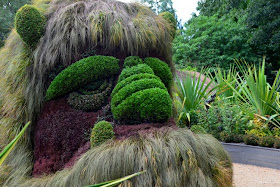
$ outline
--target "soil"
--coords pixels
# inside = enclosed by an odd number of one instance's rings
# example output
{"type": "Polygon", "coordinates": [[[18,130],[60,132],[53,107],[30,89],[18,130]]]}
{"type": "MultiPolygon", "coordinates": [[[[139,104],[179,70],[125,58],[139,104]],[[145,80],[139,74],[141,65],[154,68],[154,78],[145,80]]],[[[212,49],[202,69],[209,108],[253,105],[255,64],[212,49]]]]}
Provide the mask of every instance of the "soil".
{"type": "Polygon", "coordinates": [[[240,164],[234,163],[233,166],[234,174],[233,179],[234,183],[233,187],[280,187],[280,170],[262,167],[260,167],[249,165],[240,164]]]}

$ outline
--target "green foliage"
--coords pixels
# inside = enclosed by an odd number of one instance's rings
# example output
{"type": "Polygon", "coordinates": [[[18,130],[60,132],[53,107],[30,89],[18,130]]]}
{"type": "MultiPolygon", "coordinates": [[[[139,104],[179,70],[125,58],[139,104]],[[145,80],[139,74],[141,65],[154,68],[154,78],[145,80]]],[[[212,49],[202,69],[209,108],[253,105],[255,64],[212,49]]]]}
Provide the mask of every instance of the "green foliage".
{"type": "Polygon", "coordinates": [[[243,139],[245,144],[250,145],[257,146],[259,141],[259,137],[257,135],[253,134],[246,134],[248,135],[244,135],[243,139]]]}
{"type": "Polygon", "coordinates": [[[133,66],[135,66],[139,64],[143,64],[143,63],[142,59],[138,56],[131,56],[127,57],[124,61],[124,68],[129,68],[133,66]]]}
{"type": "Polygon", "coordinates": [[[138,80],[134,81],[129,84],[128,84],[118,91],[112,98],[111,102],[112,108],[116,107],[118,105],[125,99],[129,97],[135,93],[146,89],[155,88],[159,88],[163,90],[167,91],[163,83],[160,81],[156,79],[146,79],[145,78],[138,80]]]}
{"type": "Polygon", "coordinates": [[[205,16],[200,16],[193,18],[190,22],[185,24],[185,28],[180,35],[175,38],[173,44],[173,61],[180,66],[184,66],[186,62],[190,62],[199,68],[206,67],[218,67],[225,69],[229,69],[235,58],[240,59],[242,58],[251,63],[256,63],[261,57],[255,54],[251,45],[247,42],[250,35],[250,33],[245,23],[238,21],[236,22],[231,14],[221,18],[215,15],[209,17],[205,16]]]}
{"type": "Polygon", "coordinates": [[[237,101],[232,102],[225,99],[221,101],[217,100],[212,104],[210,106],[208,110],[203,109],[197,110],[198,125],[202,126],[206,129],[208,133],[211,133],[216,136],[221,136],[219,135],[223,130],[227,134],[245,134],[245,130],[250,130],[252,127],[249,122],[253,119],[254,115],[253,110],[250,105],[243,104],[237,101]]]}
{"type": "Polygon", "coordinates": [[[14,22],[14,18],[17,11],[20,7],[30,2],[28,1],[30,0],[2,0],[0,3],[0,48],[4,45],[4,41],[9,33],[10,33],[14,22]]]}
{"type": "Polygon", "coordinates": [[[95,147],[114,137],[114,133],[113,129],[112,124],[106,121],[101,121],[96,124],[95,123],[93,130],[92,128],[91,138],[90,143],[91,141],[91,147],[95,147]]]}
{"type": "Polygon", "coordinates": [[[118,82],[120,82],[125,79],[129,77],[130,76],[137,74],[144,73],[154,74],[153,70],[147,65],[145,64],[141,64],[134,66],[130,68],[124,68],[119,77],[118,82]]]}
{"type": "Polygon", "coordinates": [[[158,15],[160,16],[166,20],[170,25],[172,29],[171,32],[172,37],[174,38],[176,33],[177,27],[177,21],[172,13],[168,12],[163,12],[158,15]]]}
{"type": "Polygon", "coordinates": [[[87,187],[111,187],[119,185],[123,182],[132,178],[139,175],[143,174],[143,173],[147,171],[143,171],[141,172],[135,173],[131,175],[118,179],[115,180],[102,183],[99,184],[86,186],[87,187]]]}
{"type": "Polygon", "coordinates": [[[46,100],[50,100],[82,87],[91,82],[115,75],[119,72],[119,66],[118,64],[119,60],[113,57],[105,56],[93,56],[81,60],[73,64],[65,69],[53,80],[48,89],[46,93],[46,100]]]}
{"type": "Polygon", "coordinates": [[[273,147],[277,149],[280,149],[280,138],[278,137],[275,138],[274,146],[273,147]]]}
{"type": "Polygon", "coordinates": [[[227,143],[239,143],[243,142],[243,135],[231,133],[228,133],[224,131],[220,133],[220,140],[227,143]]]}
{"type": "Polygon", "coordinates": [[[104,81],[105,84],[99,85],[101,86],[97,89],[92,90],[87,88],[85,91],[85,89],[81,89],[76,92],[74,92],[70,93],[67,99],[68,104],[72,107],[79,110],[88,111],[96,111],[100,109],[106,102],[111,91],[112,87],[112,82],[108,83],[107,81],[104,81]]]}
{"type": "Polygon", "coordinates": [[[259,145],[263,147],[270,147],[270,148],[274,146],[275,141],[275,137],[273,136],[267,136],[259,138],[259,145]]]}
{"type": "Polygon", "coordinates": [[[44,31],[45,23],[45,18],[38,10],[38,9],[33,6],[29,5],[25,5],[19,9],[15,17],[15,27],[22,40],[29,46],[31,47],[35,47],[39,40],[42,36],[44,31]]]}
{"type": "Polygon", "coordinates": [[[119,105],[115,106],[112,103],[112,111],[114,118],[122,122],[126,122],[128,124],[138,123],[145,122],[164,122],[168,120],[171,116],[172,112],[172,101],[167,91],[163,89],[159,88],[148,88],[150,89],[145,89],[137,92],[128,97],[122,101],[119,105]]]}
{"type": "Polygon", "coordinates": [[[256,54],[263,55],[267,55],[267,61],[271,63],[274,70],[278,70],[280,67],[280,44],[279,46],[280,38],[280,16],[279,18],[280,0],[251,0],[248,6],[246,22],[251,31],[252,35],[249,39],[249,41],[254,47],[256,54]]]}
{"type": "Polygon", "coordinates": [[[275,106],[277,98],[279,97],[279,93],[276,91],[279,87],[280,83],[278,80],[280,74],[279,70],[277,74],[272,86],[267,82],[267,78],[265,74],[265,57],[262,64],[257,68],[255,65],[253,68],[247,65],[246,69],[240,66],[244,79],[239,75],[234,79],[237,84],[237,89],[230,84],[227,85],[232,88],[242,101],[250,103],[255,110],[255,113],[262,115],[260,116],[270,115],[274,114],[273,108],[270,106],[275,106]]]}
{"type": "Polygon", "coordinates": [[[160,78],[152,74],[146,73],[141,73],[133,75],[132,75],[127,78],[123,80],[118,82],[118,84],[117,84],[112,92],[111,96],[113,97],[118,91],[127,85],[133,82],[134,81],[136,81],[142,79],[154,79],[160,81],[161,81],[160,78]]]}
{"type": "Polygon", "coordinates": [[[191,131],[197,134],[206,134],[207,132],[206,131],[202,126],[198,125],[192,125],[190,129],[191,131]]]}
{"type": "Polygon", "coordinates": [[[172,73],[169,66],[164,62],[157,58],[148,57],[144,59],[144,63],[150,66],[152,69],[155,75],[159,77],[168,89],[170,89],[172,83],[172,79],[173,79],[172,73]]]}
{"type": "Polygon", "coordinates": [[[30,123],[29,121],[23,128],[18,135],[14,138],[12,142],[11,142],[5,147],[3,151],[1,151],[0,156],[0,167],[4,161],[13,149],[19,140],[26,130],[30,123]]]}

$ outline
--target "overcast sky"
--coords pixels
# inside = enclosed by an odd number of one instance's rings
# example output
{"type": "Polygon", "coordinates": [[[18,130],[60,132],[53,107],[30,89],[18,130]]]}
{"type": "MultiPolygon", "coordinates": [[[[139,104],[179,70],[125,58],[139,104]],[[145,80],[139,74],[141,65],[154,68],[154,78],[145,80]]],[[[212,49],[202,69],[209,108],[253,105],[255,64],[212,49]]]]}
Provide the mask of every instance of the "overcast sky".
{"type": "MultiPolygon", "coordinates": [[[[182,19],[182,23],[186,22],[191,16],[192,12],[196,12],[197,13],[196,9],[198,0],[172,0],[173,2],[173,6],[176,11],[177,14],[179,19],[182,19]]],[[[128,2],[134,2],[137,0],[121,0],[119,1],[128,2]]]]}

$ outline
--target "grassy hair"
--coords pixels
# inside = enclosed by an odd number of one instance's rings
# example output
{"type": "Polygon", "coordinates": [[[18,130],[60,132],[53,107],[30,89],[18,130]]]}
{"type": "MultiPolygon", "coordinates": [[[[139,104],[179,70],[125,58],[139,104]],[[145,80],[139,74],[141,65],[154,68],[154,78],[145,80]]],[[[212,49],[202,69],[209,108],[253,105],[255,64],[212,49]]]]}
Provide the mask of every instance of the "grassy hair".
{"type": "Polygon", "coordinates": [[[124,184],[125,186],[129,183],[133,186],[183,186],[214,186],[227,187],[232,185],[232,171],[230,158],[227,152],[225,152],[221,144],[211,136],[202,134],[196,135],[190,131],[185,129],[173,131],[159,131],[148,135],[142,134],[137,138],[131,138],[124,140],[110,141],[90,150],[82,156],[78,162],[70,169],[63,170],[51,176],[30,179],[27,175],[31,171],[28,160],[29,156],[24,150],[24,146],[16,150],[14,157],[10,157],[10,164],[20,165],[19,167],[7,173],[10,178],[2,185],[13,186],[83,186],[102,182],[122,177],[143,170],[147,170],[147,172],[135,178],[124,184]]]}

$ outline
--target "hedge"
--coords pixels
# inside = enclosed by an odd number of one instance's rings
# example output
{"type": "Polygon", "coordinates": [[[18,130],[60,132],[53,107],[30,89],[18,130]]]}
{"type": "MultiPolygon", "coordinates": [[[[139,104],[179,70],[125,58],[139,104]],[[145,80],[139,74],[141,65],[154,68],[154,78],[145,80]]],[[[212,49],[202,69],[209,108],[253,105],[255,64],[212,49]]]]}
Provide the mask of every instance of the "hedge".
{"type": "Polygon", "coordinates": [[[93,147],[97,146],[114,137],[114,133],[113,129],[112,124],[106,121],[101,121],[96,124],[95,124],[91,134],[91,138],[90,143],[91,141],[91,147],[93,147]]]}
{"type": "Polygon", "coordinates": [[[130,76],[137,74],[144,73],[154,74],[154,73],[150,66],[149,66],[145,64],[141,64],[134,66],[130,68],[127,68],[123,69],[123,70],[120,75],[118,81],[119,82],[125,79],[130,76]]]}
{"type": "Polygon", "coordinates": [[[124,61],[124,68],[131,68],[129,67],[135,66],[139,64],[143,64],[143,63],[142,59],[138,56],[131,56],[127,57],[124,61]]]}

